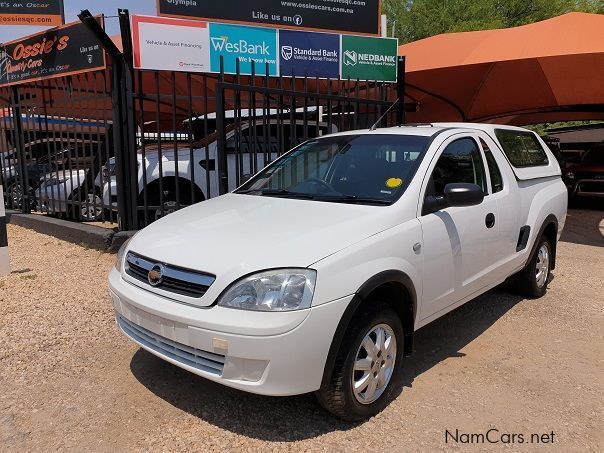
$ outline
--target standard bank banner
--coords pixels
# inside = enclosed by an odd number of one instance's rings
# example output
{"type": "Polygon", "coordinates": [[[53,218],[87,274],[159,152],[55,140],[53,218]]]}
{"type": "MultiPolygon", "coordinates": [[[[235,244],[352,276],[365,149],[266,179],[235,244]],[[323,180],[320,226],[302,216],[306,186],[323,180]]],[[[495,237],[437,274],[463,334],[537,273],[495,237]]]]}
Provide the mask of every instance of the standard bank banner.
{"type": "Polygon", "coordinates": [[[333,34],[287,30],[279,30],[279,44],[280,74],[284,76],[303,76],[325,78],[339,78],[340,38],[338,34],[333,34]]]}

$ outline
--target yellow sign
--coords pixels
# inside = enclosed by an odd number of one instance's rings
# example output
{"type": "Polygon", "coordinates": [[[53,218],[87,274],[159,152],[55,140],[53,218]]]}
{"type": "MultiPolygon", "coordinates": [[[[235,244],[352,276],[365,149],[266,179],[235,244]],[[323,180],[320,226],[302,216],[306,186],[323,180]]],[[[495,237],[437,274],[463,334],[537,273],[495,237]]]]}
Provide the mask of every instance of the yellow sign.
{"type": "Polygon", "coordinates": [[[400,178],[394,178],[394,177],[386,180],[386,186],[393,189],[402,186],[403,182],[404,181],[400,178]]]}

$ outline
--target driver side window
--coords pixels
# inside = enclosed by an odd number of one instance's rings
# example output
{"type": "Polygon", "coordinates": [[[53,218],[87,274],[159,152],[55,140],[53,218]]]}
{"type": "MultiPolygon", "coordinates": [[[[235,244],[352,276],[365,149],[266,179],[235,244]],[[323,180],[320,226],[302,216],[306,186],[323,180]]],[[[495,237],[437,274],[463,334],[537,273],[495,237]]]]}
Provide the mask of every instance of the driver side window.
{"type": "Polygon", "coordinates": [[[480,152],[476,141],[469,137],[465,137],[454,141],[447,146],[440,156],[430,178],[426,192],[426,196],[442,196],[446,185],[450,183],[470,183],[478,185],[487,195],[486,184],[486,180],[484,167],[480,152]]]}

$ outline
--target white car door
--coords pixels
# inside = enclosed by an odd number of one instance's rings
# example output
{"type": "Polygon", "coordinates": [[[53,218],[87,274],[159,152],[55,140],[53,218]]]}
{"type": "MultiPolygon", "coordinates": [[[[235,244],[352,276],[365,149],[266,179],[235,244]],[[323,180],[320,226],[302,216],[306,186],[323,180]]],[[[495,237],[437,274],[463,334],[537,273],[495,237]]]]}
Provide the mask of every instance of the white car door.
{"type": "Polygon", "coordinates": [[[423,295],[420,315],[422,319],[439,316],[440,312],[459,301],[475,293],[489,284],[490,272],[494,269],[498,259],[499,237],[499,228],[497,220],[499,216],[497,199],[491,196],[486,172],[484,158],[476,135],[469,133],[454,135],[442,144],[431,163],[429,170],[424,180],[420,205],[421,211],[426,196],[430,195],[437,196],[442,195],[445,185],[451,183],[473,183],[481,187],[485,193],[484,201],[480,205],[465,207],[448,207],[435,212],[420,212],[419,219],[422,227],[423,241],[422,247],[423,263],[423,295]]]}

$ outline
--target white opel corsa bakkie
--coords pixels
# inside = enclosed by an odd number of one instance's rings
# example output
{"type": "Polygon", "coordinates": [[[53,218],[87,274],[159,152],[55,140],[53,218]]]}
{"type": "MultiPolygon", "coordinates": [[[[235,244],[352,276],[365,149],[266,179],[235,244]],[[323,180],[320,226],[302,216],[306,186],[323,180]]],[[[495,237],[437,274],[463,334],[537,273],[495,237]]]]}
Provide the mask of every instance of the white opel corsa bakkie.
{"type": "Polygon", "coordinates": [[[567,194],[558,163],[541,138],[526,129],[492,125],[443,123],[341,133],[310,140],[281,157],[232,193],[197,204],[163,218],[136,234],[118,253],[116,266],[109,275],[110,293],[121,332],[148,351],[200,376],[238,389],[264,395],[288,395],[315,392],[324,408],[345,419],[360,420],[380,412],[402,389],[403,358],[413,351],[414,331],[511,277],[520,291],[531,298],[544,295],[555,261],[556,245],[566,217],[567,194]]]}

